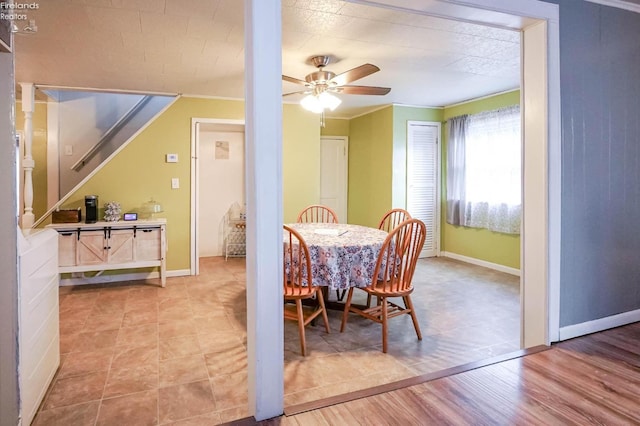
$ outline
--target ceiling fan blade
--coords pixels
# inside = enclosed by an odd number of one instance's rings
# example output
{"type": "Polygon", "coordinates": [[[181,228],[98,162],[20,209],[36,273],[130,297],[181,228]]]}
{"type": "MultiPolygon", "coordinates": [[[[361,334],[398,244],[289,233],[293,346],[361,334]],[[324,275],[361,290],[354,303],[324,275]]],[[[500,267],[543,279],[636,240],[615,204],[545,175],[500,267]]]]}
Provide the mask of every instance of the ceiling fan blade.
{"type": "Polygon", "coordinates": [[[291,77],[284,75],[282,75],[282,79],[289,82],[303,85],[307,85],[307,82],[302,80],[291,77]]]}
{"type": "Polygon", "coordinates": [[[337,88],[339,93],[351,94],[358,95],[385,95],[390,92],[391,88],[368,86],[341,86],[337,88]]]}
{"type": "Polygon", "coordinates": [[[340,74],[331,79],[331,82],[335,82],[337,86],[342,86],[349,83],[367,76],[376,72],[380,70],[377,66],[370,64],[365,64],[347,71],[340,74]]]}
{"type": "Polygon", "coordinates": [[[282,95],[283,97],[291,95],[300,94],[310,93],[309,92],[308,90],[301,90],[303,91],[298,91],[294,92],[286,93],[282,95]]]}

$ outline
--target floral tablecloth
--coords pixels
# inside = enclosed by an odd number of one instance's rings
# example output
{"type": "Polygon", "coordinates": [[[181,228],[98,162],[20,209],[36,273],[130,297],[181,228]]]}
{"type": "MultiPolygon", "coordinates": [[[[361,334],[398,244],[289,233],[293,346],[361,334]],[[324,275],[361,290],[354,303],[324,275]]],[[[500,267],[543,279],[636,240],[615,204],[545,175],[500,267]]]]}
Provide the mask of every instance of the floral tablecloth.
{"type": "Polygon", "coordinates": [[[355,287],[366,287],[370,285],[378,255],[384,241],[388,234],[384,231],[359,225],[319,223],[295,223],[286,225],[299,232],[306,242],[310,252],[312,269],[313,282],[314,286],[326,286],[333,290],[355,287]]]}

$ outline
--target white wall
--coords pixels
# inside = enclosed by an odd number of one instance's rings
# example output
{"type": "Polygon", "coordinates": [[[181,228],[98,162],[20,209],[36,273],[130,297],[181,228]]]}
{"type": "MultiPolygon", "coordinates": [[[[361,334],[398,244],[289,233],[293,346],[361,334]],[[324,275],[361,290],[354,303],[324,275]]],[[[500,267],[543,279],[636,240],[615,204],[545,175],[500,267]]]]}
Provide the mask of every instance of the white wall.
{"type": "Polygon", "coordinates": [[[199,212],[198,225],[199,257],[210,256],[220,256],[224,254],[223,245],[224,217],[231,205],[236,202],[242,207],[245,199],[244,166],[244,133],[239,131],[235,132],[224,132],[201,130],[199,134],[199,151],[198,155],[199,167],[199,212]],[[229,159],[216,159],[215,153],[216,147],[216,142],[228,142],[229,148],[229,159]]]}

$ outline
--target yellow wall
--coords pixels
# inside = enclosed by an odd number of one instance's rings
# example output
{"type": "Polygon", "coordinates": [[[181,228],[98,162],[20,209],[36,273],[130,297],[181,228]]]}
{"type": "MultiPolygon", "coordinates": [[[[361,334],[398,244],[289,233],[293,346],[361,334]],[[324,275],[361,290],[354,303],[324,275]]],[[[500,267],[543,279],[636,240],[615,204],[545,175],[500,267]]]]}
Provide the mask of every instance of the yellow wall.
{"type": "Polygon", "coordinates": [[[306,206],[318,203],[320,198],[320,130],[319,116],[309,112],[294,104],[285,104],[283,112],[283,197],[284,223],[296,222],[298,213],[306,206]]]}
{"type": "MultiPolygon", "coordinates": [[[[443,190],[441,217],[442,230],[441,239],[441,250],[490,262],[516,269],[520,269],[520,236],[494,232],[489,230],[450,225],[446,221],[446,129],[445,131],[445,142],[443,146],[442,178],[443,190]]],[[[444,119],[465,114],[472,114],[520,103],[520,91],[514,91],[508,93],[444,109],[444,119]]]]}
{"type": "MultiPolygon", "coordinates": [[[[164,212],[158,216],[167,218],[167,234],[169,249],[167,256],[167,270],[189,269],[190,231],[190,180],[191,118],[244,119],[244,104],[240,101],[194,98],[183,97],[179,99],[71,196],[62,208],[74,208],[84,205],[84,194],[95,194],[99,196],[99,203],[101,207],[108,201],[114,200],[120,202],[124,211],[139,211],[144,203],[152,197],[163,205],[164,212]],[[165,163],[166,153],[178,153],[179,163],[165,163]],[[171,190],[171,178],[180,178],[180,189],[171,190]]],[[[319,126],[316,115],[303,111],[296,105],[285,105],[283,115],[283,169],[284,181],[285,221],[294,220],[300,205],[305,205],[318,198],[318,179],[308,178],[319,174],[319,126]]],[[[223,185],[224,181],[211,184],[223,185]]]]}
{"type": "MultiPolygon", "coordinates": [[[[47,193],[48,189],[47,182],[47,104],[43,102],[36,102],[33,117],[32,156],[35,162],[35,167],[32,174],[34,192],[33,205],[33,212],[36,220],[40,218],[47,210],[47,193]]],[[[22,102],[16,101],[16,130],[20,131],[24,131],[24,115],[22,112],[22,102]]],[[[22,191],[24,179],[24,173],[20,172],[20,191],[22,191]]],[[[25,211],[22,203],[19,207],[21,213],[25,211]]],[[[23,156],[24,152],[20,154],[23,156]]],[[[22,195],[20,199],[22,202],[22,195]]]]}
{"type": "Polygon", "coordinates": [[[349,130],[351,120],[343,119],[336,119],[327,118],[325,121],[325,127],[321,128],[321,136],[349,136],[349,130]]]}
{"type": "MultiPolygon", "coordinates": [[[[320,135],[349,135],[349,190],[348,211],[350,223],[377,226],[380,217],[393,206],[402,205],[405,196],[406,164],[406,120],[440,121],[459,114],[476,112],[512,104],[519,99],[519,91],[486,100],[478,101],[443,110],[391,106],[351,120],[328,119],[325,128],[321,129],[317,115],[305,111],[295,104],[283,105],[283,178],[284,222],[292,222],[303,207],[319,201],[320,135]]],[[[102,169],[70,197],[62,208],[84,207],[84,195],[97,194],[101,206],[107,201],[115,200],[121,203],[124,211],[139,211],[144,203],[152,197],[163,205],[168,224],[167,229],[170,250],[167,257],[169,270],[189,269],[190,227],[190,162],[191,118],[244,119],[244,103],[239,101],[193,98],[185,98],[178,100],[102,169]],[[166,153],[178,153],[179,163],[165,163],[166,153]],[[172,190],[170,183],[175,176],[181,180],[181,189],[172,190]]],[[[451,226],[443,222],[441,248],[447,251],[512,267],[519,268],[519,237],[482,230],[451,226]]],[[[443,166],[443,183],[447,177],[443,166]]],[[[446,152],[443,146],[443,159],[446,152]]]]}
{"type": "Polygon", "coordinates": [[[391,208],[392,168],[393,147],[391,143],[393,136],[393,106],[385,108],[363,116],[352,119],[350,123],[349,155],[348,214],[350,223],[376,227],[384,213],[391,208]]]}

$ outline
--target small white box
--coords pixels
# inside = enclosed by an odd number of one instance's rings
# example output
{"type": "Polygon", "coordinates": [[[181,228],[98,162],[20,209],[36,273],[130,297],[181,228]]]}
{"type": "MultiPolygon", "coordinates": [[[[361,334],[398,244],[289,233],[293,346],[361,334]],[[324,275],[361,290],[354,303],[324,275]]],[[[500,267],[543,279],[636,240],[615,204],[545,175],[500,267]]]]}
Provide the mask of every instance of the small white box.
{"type": "Polygon", "coordinates": [[[166,162],[169,163],[177,163],[178,161],[178,154],[166,154],[166,162]]]}

